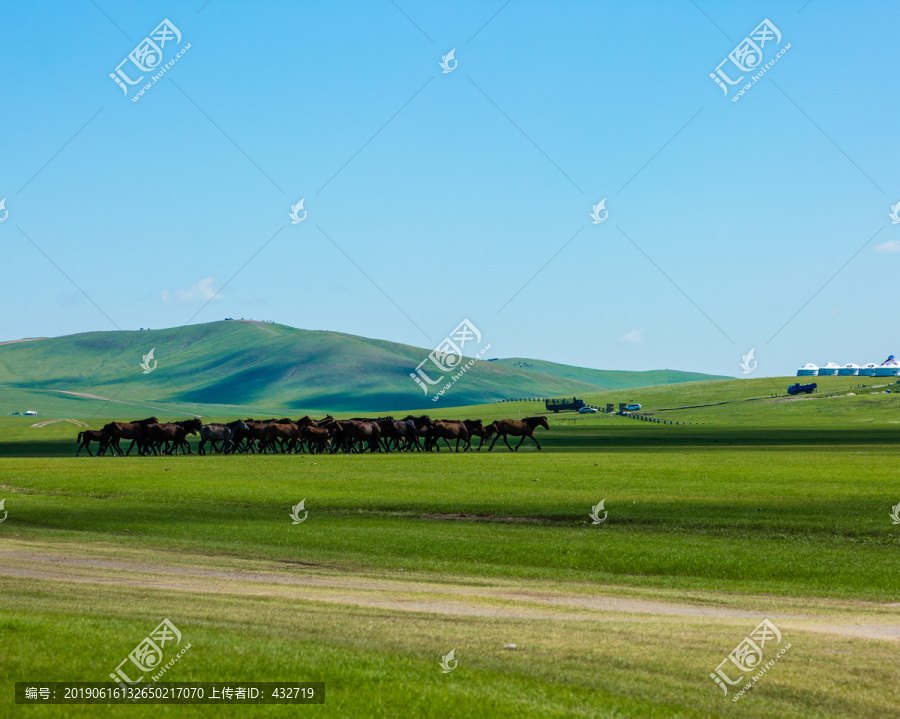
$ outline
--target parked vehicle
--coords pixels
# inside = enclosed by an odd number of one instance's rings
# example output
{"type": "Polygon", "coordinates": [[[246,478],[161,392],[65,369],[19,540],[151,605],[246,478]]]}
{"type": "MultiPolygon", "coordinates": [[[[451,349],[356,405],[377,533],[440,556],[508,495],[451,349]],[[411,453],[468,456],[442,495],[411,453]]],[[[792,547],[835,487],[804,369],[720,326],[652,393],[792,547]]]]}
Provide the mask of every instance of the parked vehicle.
{"type": "Polygon", "coordinates": [[[625,406],[625,410],[628,411],[638,411],[642,409],[641,405],[637,403],[630,403],[625,406]]]}
{"type": "Polygon", "coordinates": [[[577,410],[578,412],[583,414],[596,413],[598,412],[598,410],[592,407],[588,406],[584,406],[577,410]]]}
{"type": "Polygon", "coordinates": [[[795,395],[803,393],[808,394],[813,393],[817,387],[816,383],[802,385],[797,383],[788,387],[787,390],[788,395],[795,395]]]}
{"type": "Polygon", "coordinates": [[[545,408],[549,411],[558,412],[562,410],[580,410],[586,406],[583,400],[573,397],[571,401],[567,399],[549,399],[545,400],[545,408]]]}

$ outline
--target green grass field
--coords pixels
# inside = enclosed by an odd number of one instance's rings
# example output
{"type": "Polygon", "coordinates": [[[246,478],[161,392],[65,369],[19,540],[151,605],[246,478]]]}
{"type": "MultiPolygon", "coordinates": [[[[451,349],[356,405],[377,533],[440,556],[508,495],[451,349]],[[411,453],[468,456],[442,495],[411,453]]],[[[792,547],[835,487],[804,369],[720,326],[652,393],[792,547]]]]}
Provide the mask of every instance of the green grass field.
{"type": "MultiPolygon", "coordinates": [[[[214,710],[200,706],[70,706],[18,708],[11,702],[14,681],[102,681],[164,617],[179,627],[191,648],[165,677],[172,681],[324,681],[326,706],[256,708],[254,714],[317,712],[325,716],[707,717],[878,717],[895,712],[900,696],[895,679],[900,650],[900,528],[889,515],[900,500],[897,396],[882,378],[818,378],[820,391],[811,398],[785,401],[786,379],[732,380],[614,391],[584,398],[592,403],[639,401],[648,415],[691,424],[671,425],[607,415],[551,414],[551,431],[538,430],[543,453],[528,444],[513,454],[500,444],[491,452],[380,455],[74,458],[76,425],[65,421],[33,428],[42,418],[0,419],[0,492],[8,517],[0,526],[0,631],[3,671],[0,713],[45,716],[93,715],[206,716],[214,710]],[[708,676],[766,616],[792,647],[736,704],[708,676]],[[453,648],[459,664],[446,675],[438,662],[453,648]],[[306,521],[293,525],[290,508],[305,499],[306,521]],[[595,526],[588,513],[605,499],[606,521],[595,526]]],[[[433,410],[431,416],[499,418],[544,413],[541,404],[522,402],[433,410]]],[[[86,404],[66,417],[100,426],[106,404],[86,404]]],[[[222,419],[233,415],[223,408],[203,407],[222,419]]],[[[150,414],[135,406],[121,420],[150,414]]],[[[216,714],[237,715],[244,709],[219,707],[216,714]]]]}

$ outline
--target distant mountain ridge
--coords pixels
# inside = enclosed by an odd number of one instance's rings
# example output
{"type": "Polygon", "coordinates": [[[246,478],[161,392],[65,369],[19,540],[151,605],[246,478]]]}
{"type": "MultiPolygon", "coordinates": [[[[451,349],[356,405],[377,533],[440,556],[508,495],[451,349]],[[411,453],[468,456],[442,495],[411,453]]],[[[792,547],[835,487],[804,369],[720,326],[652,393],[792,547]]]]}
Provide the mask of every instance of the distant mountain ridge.
{"type": "Polygon", "coordinates": [[[721,376],[668,370],[644,372],[612,371],[575,367],[539,360],[510,358],[478,362],[435,404],[409,376],[431,350],[336,332],[303,330],[279,324],[234,320],[158,330],[96,332],[0,344],[0,386],[19,389],[66,390],[154,402],[189,402],[230,405],[292,407],[341,411],[385,411],[487,403],[513,397],[548,397],[595,393],[606,390],[721,378],[721,376]],[[152,348],[155,362],[147,373],[140,363],[152,348]]]}

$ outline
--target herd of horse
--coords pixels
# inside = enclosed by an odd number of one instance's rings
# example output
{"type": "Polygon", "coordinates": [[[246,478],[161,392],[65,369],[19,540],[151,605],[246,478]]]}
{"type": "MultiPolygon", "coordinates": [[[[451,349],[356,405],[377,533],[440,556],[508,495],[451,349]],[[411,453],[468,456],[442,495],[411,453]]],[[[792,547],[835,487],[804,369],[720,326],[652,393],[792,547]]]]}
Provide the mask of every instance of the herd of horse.
{"type": "Polygon", "coordinates": [[[329,415],[319,421],[306,416],[295,421],[288,418],[259,420],[240,419],[224,424],[205,424],[198,418],[168,423],[159,422],[156,417],[130,422],[110,422],[99,430],[86,430],[78,433],[76,457],[83,448],[92,456],[90,445],[97,442],[97,454],[128,455],[136,446],[138,455],[193,454],[188,435],[199,435],[198,454],[206,454],[207,444],[216,453],[337,453],[412,451],[440,451],[441,439],[452,452],[451,441],[455,440],[455,451],[471,449],[473,438],[480,438],[477,451],[490,440],[489,452],[500,437],[511,451],[517,451],[527,437],[541,450],[533,431],[539,426],[549,430],[547,418],[542,416],[513,420],[498,420],[486,425],[480,420],[432,420],[426,415],[396,420],[392,417],[340,420],[329,415]],[[514,448],[509,444],[507,436],[522,437],[514,448]],[[121,440],[132,441],[126,451],[122,449],[121,440]]]}

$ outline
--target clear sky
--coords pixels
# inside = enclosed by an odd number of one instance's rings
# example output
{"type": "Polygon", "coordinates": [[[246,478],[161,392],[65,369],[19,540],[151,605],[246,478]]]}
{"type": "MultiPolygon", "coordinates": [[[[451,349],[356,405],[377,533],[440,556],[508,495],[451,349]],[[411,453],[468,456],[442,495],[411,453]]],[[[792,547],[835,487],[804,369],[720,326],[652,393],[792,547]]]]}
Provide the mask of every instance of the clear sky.
{"type": "MultiPolygon", "coordinates": [[[[0,340],[108,329],[160,328],[232,317],[265,319],[309,329],[335,330],[432,348],[466,316],[479,327],[497,356],[522,356],[608,369],[672,368],[739,375],[741,357],[754,347],[760,375],[790,374],[804,362],[879,362],[900,348],[896,325],[900,227],[888,215],[900,200],[897,42],[900,8],[897,2],[690,2],[417,2],[412,0],[348,2],[33,0],[4,5],[0,34],[0,177],[2,266],[0,340]],[[762,65],[775,61],[737,102],[730,99],[759,69],[725,93],[709,76],[719,67],[732,80],[743,74],[728,57],[767,17],[780,34],[764,33],[762,65]],[[142,75],[129,56],[167,18],[182,36],[164,32],[163,63],[174,63],[136,102],[131,99],[158,69],[125,93],[109,76],[119,67],[130,80],[142,75]],[[288,213],[302,197],[307,216],[294,225],[288,213]],[[591,208],[606,197],[603,223],[593,223],[591,208]]],[[[754,69],[755,58],[740,51],[734,56],[754,69]]]]}

